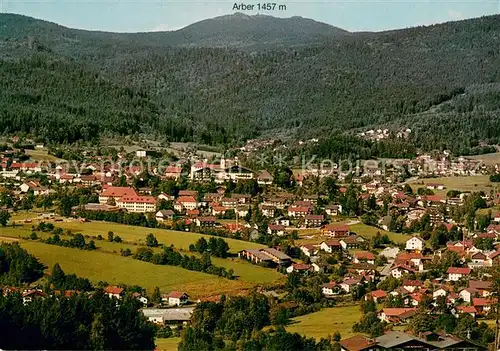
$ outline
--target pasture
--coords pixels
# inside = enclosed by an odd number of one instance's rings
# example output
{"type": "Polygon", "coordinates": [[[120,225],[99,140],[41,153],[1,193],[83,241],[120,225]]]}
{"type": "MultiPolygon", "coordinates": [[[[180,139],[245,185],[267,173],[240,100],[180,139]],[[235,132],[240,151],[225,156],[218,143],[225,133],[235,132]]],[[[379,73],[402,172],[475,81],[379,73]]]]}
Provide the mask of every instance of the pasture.
{"type": "Polygon", "coordinates": [[[458,190],[464,192],[484,191],[489,193],[489,191],[499,187],[489,181],[489,175],[479,175],[477,176],[463,176],[451,177],[429,178],[424,178],[412,181],[409,185],[411,186],[413,191],[417,191],[418,188],[425,188],[427,184],[437,183],[445,185],[445,190],[433,190],[436,194],[445,195],[450,190],[458,190]]]}
{"type": "MultiPolygon", "coordinates": [[[[284,276],[273,269],[265,268],[234,257],[224,259],[222,258],[212,257],[212,261],[214,265],[225,267],[227,269],[233,269],[234,273],[238,278],[239,281],[243,281],[249,283],[257,283],[264,284],[276,282],[284,279],[284,276]]],[[[119,255],[121,250],[130,249],[133,253],[140,247],[145,245],[144,241],[140,241],[136,242],[130,241],[120,243],[110,242],[106,240],[94,240],[99,253],[103,253],[119,255]]],[[[0,228],[1,236],[7,239],[13,240],[25,238],[29,236],[31,232],[31,224],[28,225],[0,228]]],[[[51,233],[35,232],[39,238],[46,239],[53,235],[51,233]]],[[[181,251],[186,254],[200,256],[197,254],[189,252],[187,248],[182,248],[181,251]]],[[[87,236],[88,231],[79,231],[73,230],[74,233],[79,232],[87,236]]],[[[64,227],[62,222],[54,224],[58,227],[64,227]]],[[[70,239],[69,236],[63,235],[62,239],[70,239]]],[[[106,239],[107,237],[107,232],[101,235],[106,239]]],[[[74,249],[77,255],[82,251],[74,249]]],[[[185,234],[186,233],[171,231],[175,233],[185,234]]],[[[160,251],[160,248],[155,248],[155,251],[160,251]]],[[[124,239],[124,235],[118,234],[124,239]]],[[[86,238],[87,242],[92,239],[86,238]]],[[[191,243],[195,242],[188,242],[187,247],[191,243]]],[[[91,224],[89,223],[78,223],[81,224],[91,224]]],[[[158,236],[160,244],[162,242],[158,236]]]]}
{"type": "Polygon", "coordinates": [[[348,306],[327,308],[313,313],[293,318],[290,325],[286,327],[286,330],[290,332],[296,332],[305,336],[314,338],[318,340],[322,338],[326,338],[330,335],[333,335],[336,331],[340,332],[342,338],[346,338],[357,334],[352,331],[352,325],[360,320],[361,314],[359,305],[355,305],[353,306],[348,306]]]}
{"type": "Polygon", "coordinates": [[[131,258],[97,251],[87,251],[45,244],[35,241],[22,240],[20,245],[36,257],[48,267],[47,274],[55,263],[59,263],[66,273],[73,273],[81,277],[85,277],[95,283],[99,281],[105,281],[111,284],[139,285],[147,289],[150,294],[157,285],[163,293],[173,290],[179,290],[187,292],[193,298],[222,294],[234,294],[250,288],[252,284],[239,280],[230,280],[199,272],[191,271],[175,266],[156,265],[131,258]]]}

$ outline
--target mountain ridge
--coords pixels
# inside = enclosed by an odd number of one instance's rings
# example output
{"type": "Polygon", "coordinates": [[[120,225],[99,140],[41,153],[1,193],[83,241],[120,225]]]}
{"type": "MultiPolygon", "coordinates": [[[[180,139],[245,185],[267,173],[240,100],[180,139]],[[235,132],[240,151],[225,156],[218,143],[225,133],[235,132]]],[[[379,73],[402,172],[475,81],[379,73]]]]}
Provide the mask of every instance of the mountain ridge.
{"type": "Polygon", "coordinates": [[[500,143],[500,108],[496,103],[499,93],[488,88],[488,83],[500,83],[500,15],[393,31],[342,35],[337,37],[303,41],[305,37],[281,39],[275,36],[264,42],[248,41],[240,35],[220,37],[198,35],[190,44],[162,44],[162,32],[154,35],[103,33],[66,29],[29,19],[23,24],[17,18],[0,15],[0,25],[9,28],[0,35],[0,131],[22,131],[38,134],[50,140],[65,141],[87,140],[100,131],[119,134],[145,132],[177,141],[195,140],[206,144],[238,143],[246,139],[264,135],[297,138],[352,134],[364,128],[386,125],[401,127],[413,123],[415,132],[407,142],[427,149],[437,147],[469,152],[480,145],[500,143]],[[446,111],[432,109],[446,101],[456,101],[458,106],[447,107],[446,111]],[[471,86],[480,86],[464,99],[455,99],[471,86]],[[61,132],[53,133],[43,127],[44,123],[61,132]],[[79,130],[90,130],[84,136],[79,130]],[[33,114],[38,122],[32,124],[33,114]],[[231,45],[222,45],[226,39],[231,45]]]}
{"type": "Polygon", "coordinates": [[[0,14],[0,25],[5,22],[3,27],[24,25],[27,29],[46,28],[51,31],[57,31],[63,33],[72,32],[84,37],[93,38],[98,37],[150,45],[173,46],[239,47],[263,45],[267,47],[281,41],[289,45],[304,45],[350,34],[349,32],[331,25],[310,19],[297,16],[286,18],[275,17],[267,15],[248,15],[241,13],[235,13],[202,20],[174,31],[163,31],[133,32],[127,33],[95,30],[75,29],[63,26],[56,23],[17,14],[0,14]]]}

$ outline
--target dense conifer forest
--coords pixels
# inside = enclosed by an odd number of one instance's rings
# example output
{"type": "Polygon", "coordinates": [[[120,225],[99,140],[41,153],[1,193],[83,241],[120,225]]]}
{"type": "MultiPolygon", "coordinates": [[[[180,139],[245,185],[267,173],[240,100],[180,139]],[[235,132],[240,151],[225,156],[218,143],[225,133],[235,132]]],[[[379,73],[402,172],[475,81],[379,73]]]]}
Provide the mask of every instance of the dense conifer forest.
{"type": "MultiPolygon", "coordinates": [[[[73,142],[79,140],[94,140],[104,133],[121,134],[145,133],[153,137],[163,136],[172,141],[194,141],[206,144],[235,144],[258,136],[296,139],[308,137],[328,138],[342,134],[353,134],[372,128],[389,128],[392,132],[411,127],[411,135],[394,149],[409,152],[412,145],[426,149],[447,148],[458,154],[472,154],[486,151],[481,146],[498,144],[500,131],[500,16],[492,16],[437,25],[376,33],[351,33],[329,26],[301,18],[292,18],[285,21],[259,15],[250,21],[241,14],[201,22],[176,32],[129,34],[94,32],[70,29],[46,22],[12,14],[0,14],[0,133],[27,132],[49,142],[73,142]],[[243,20],[245,33],[222,30],[240,26],[243,20]]],[[[371,149],[370,154],[385,154],[371,143],[349,142],[358,154],[364,149],[371,149]]]]}

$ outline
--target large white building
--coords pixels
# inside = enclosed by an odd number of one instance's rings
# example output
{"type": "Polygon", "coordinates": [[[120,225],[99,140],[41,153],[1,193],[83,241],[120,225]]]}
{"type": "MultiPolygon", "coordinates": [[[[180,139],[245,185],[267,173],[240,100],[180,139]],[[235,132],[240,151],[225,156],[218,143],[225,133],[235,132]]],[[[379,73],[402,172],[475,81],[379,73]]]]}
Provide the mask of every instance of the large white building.
{"type": "Polygon", "coordinates": [[[139,196],[134,189],[130,187],[120,187],[108,186],[110,187],[105,187],[99,196],[99,203],[105,204],[112,200],[115,202],[116,206],[129,212],[139,213],[154,212],[156,211],[156,205],[157,201],[155,197],[149,196],[139,196]]]}
{"type": "Polygon", "coordinates": [[[135,197],[139,196],[133,188],[128,187],[105,186],[103,190],[99,195],[99,203],[106,204],[112,197],[115,202],[119,201],[123,197],[135,197]]]}
{"type": "Polygon", "coordinates": [[[115,204],[120,208],[125,209],[129,212],[141,213],[150,212],[156,212],[156,199],[151,196],[139,196],[127,197],[123,196],[115,204]]]}

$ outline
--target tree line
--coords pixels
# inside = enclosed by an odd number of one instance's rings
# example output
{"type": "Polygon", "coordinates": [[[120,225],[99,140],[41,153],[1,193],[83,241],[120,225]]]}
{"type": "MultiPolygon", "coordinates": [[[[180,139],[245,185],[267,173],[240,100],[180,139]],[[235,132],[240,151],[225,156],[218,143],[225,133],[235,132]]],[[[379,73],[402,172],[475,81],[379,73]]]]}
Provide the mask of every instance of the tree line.
{"type": "Polygon", "coordinates": [[[166,265],[179,266],[186,269],[224,277],[228,279],[235,279],[234,273],[232,269],[227,270],[223,267],[215,266],[211,261],[210,255],[208,252],[204,252],[200,259],[192,255],[191,256],[185,255],[177,251],[171,246],[167,247],[164,247],[161,252],[154,252],[150,247],[144,247],[138,248],[132,257],[135,259],[161,265],[166,265]]]}

